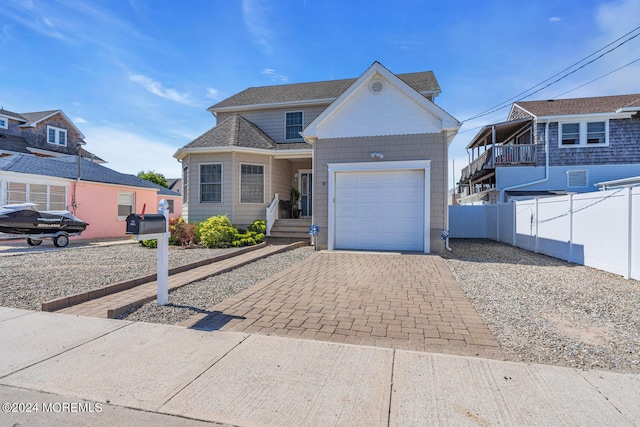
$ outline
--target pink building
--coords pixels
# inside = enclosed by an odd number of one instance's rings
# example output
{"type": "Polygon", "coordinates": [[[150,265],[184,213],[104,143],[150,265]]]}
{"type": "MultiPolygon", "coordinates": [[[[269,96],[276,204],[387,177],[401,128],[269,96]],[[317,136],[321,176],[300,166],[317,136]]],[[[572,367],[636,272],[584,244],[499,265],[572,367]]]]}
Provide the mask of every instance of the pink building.
{"type": "Polygon", "coordinates": [[[31,155],[14,154],[0,158],[0,205],[29,202],[36,203],[38,210],[68,210],[89,224],[81,238],[100,238],[125,236],[125,218],[131,213],[140,213],[146,204],[146,213],[155,213],[160,200],[165,199],[169,204],[170,219],[180,217],[182,209],[182,198],[180,194],[135,176],[120,173],[85,159],[78,160],[78,156],[48,157],[38,157],[31,155]]]}

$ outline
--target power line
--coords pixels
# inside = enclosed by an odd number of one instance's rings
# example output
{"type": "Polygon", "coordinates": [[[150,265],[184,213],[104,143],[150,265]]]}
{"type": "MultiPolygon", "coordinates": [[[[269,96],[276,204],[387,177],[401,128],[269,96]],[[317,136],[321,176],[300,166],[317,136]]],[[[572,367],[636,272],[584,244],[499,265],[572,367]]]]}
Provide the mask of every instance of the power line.
{"type": "Polygon", "coordinates": [[[618,71],[639,61],[640,61],[640,58],[638,58],[634,60],[605,74],[598,77],[592,80],[574,88],[568,91],[562,93],[553,97],[552,99],[555,99],[566,94],[574,91],[585,86],[605,77],[618,71]]]}
{"type": "MultiPolygon", "coordinates": [[[[608,47],[632,34],[640,29],[640,25],[624,35],[613,41],[584,58],[550,77],[511,98],[496,105],[463,121],[463,123],[492,113],[500,110],[509,106],[509,103],[530,91],[540,86],[561,74],[575,67],[608,47]]],[[[605,52],[594,59],[584,64],[578,68],[564,75],[558,79],[543,87],[527,95],[520,99],[524,99],[544,89],[581,69],[599,59],[605,55],[617,49],[626,43],[639,36],[640,36],[640,32],[619,44],[613,48],[605,52]]]]}

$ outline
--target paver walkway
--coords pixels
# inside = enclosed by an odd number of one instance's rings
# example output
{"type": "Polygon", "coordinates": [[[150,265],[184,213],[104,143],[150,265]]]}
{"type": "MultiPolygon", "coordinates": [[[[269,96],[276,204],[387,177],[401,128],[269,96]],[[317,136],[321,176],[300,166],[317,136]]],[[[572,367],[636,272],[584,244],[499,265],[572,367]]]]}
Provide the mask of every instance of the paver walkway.
{"type": "MultiPolygon", "coordinates": [[[[60,313],[107,318],[109,310],[125,311],[125,307],[139,304],[143,301],[150,301],[157,298],[157,281],[152,281],[136,287],[79,304],[56,311],[60,313]]],[[[285,245],[269,245],[262,248],[223,260],[201,267],[194,268],[185,272],[179,273],[169,276],[168,285],[169,290],[224,272],[253,261],[270,255],[283,250],[285,245]]],[[[117,312],[114,317],[118,316],[117,312]]]]}
{"type": "Polygon", "coordinates": [[[211,313],[196,315],[182,325],[204,330],[217,330],[253,333],[403,349],[488,357],[501,359],[506,357],[499,348],[497,341],[471,304],[443,260],[437,256],[413,254],[331,252],[318,252],[302,262],[211,308],[211,313]]]}

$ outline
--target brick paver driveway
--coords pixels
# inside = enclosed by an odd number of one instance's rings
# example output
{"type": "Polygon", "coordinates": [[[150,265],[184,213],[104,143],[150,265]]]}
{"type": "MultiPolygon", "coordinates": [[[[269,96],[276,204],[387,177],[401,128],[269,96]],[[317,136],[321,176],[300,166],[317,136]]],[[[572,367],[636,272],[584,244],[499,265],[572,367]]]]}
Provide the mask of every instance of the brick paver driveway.
{"type": "Polygon", "coordinates": [[[277,274],[249,289],[215,306],[210,314],[202,316],[193,327],[198,329],[236,331],[422,351],[428,351],[498,358],[504,358],[496,340],[464,294],[443,260],[438,256],[415,254],[334,252],[318,252],[296,266],[277,274]]]}

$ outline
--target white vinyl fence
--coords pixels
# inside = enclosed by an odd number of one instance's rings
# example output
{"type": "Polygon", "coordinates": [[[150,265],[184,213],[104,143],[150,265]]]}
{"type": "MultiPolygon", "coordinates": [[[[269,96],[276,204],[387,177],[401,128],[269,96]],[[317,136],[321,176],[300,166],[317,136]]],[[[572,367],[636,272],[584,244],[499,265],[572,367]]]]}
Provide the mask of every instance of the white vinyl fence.
{"type": "Polygon", "coordinates": [[[495,205],[461,206],[449,206],[449,237],[454,238],[488,238],[529,250],[622,275],[626,278],[640,279],[640,186],[620,189],[529,200],[495,205]]]}

